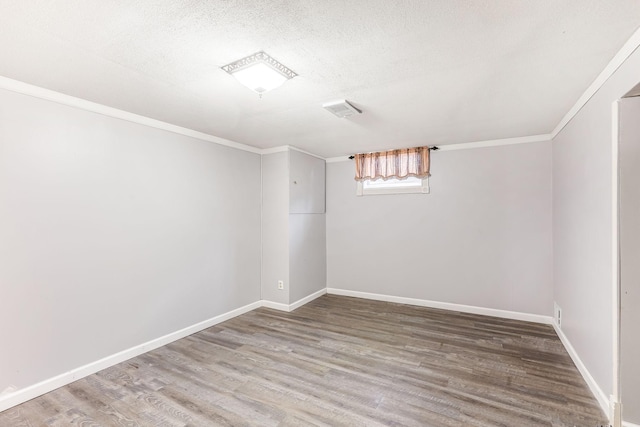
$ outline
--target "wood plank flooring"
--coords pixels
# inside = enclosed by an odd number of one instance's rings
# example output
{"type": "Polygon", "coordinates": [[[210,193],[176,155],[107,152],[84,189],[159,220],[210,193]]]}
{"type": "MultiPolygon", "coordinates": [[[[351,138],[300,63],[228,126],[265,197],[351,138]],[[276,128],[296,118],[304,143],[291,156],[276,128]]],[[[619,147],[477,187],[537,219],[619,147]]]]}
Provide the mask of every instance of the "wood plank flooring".
{"type": "Polygon", "coordinates": [[[261,308],[85,378],[40,397],[0,413],[0,426],[189,426],[569,426],[592,427],[609,424],[552,328],[546,325],[345,297],[326,295],[290,313],[261,308]]]}

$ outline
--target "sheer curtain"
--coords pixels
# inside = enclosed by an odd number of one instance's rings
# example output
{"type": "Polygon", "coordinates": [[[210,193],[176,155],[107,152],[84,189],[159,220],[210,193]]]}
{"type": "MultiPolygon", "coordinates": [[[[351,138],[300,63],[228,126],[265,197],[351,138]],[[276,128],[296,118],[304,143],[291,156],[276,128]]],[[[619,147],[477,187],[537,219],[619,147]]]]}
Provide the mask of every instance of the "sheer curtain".
{"type": "Polygon", "coordinates": [[[425,178],[430,176],[430,150],[427,146],[404,149],[399,149],[373,153],[355,154],[355,160],[356,174],[355,179],[358,181],[381,179],[385,180],[390,178],[403,179],[412,176],[419,178],[425,178]]]}

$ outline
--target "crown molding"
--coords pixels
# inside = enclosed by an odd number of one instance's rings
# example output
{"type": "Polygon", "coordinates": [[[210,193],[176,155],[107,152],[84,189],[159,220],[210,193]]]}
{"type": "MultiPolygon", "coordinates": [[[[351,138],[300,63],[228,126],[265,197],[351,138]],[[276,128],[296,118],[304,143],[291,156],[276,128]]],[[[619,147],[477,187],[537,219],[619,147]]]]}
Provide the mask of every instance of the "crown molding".
{"type": "Polygon", "coordinates": [[[282,146],[278,146],[260,150],[260,154],[265,155],[279,153],[288,151],[290,147],[288,145],[284,145],[282,146]]]}
{"type": "MultiPolygon", "coordinates": [[[[438,145],[439,151],[446,151],[470,149],[489,147],[512,145],[539,142],[547,142],[552,140],[551,135],[549,134],[543,134],[539,135],[534,135],[530,136],[509,138],[490,140],[477,141],[464,143],[438,145]]],[[[349,156],[339,156],[325,159],[326,163],[330,163],[341,162],[349,160],[349,156]]]]}
{"type": "Polygon", "coordinates": [[[260,154],[264,155],[273,154],[281,152],[285,152],[291,150],[295,151],[315,157],[323,160],[327,160],[323,157],[318,155],[302,149],[298,148],[294,146],[286,145],[278,146],[260,150],[260,154]]]}
{"type": "Polygon", "coordinates": [[[470,149],[480,148],[501,146],[523,144],[530,143],[551,141],[552,139],[551,134],[541,134],[539,135],[535,135],[500,139],[477,141],[472,142],[442,145],[438,145],[439,151],[446,151],[470,149]]]}
{"type": "Polygon", "coordinates": [[[262,149],[205,133],[182,127],[165,122],[86,100],[12,79],[0,75],[0,89],[6,90],[57,103],[63,105],[111,117],[178,134],[261,155],[293,150],[324,160],[324,157],[318,155],[293,146],[286,145],[266,149],[262,149]]]}
{"type": "Polygon", "coordinates": [[[325,161],[327,163],[333,163],[346,161],[350,160],[349,157],[350,156],[340,156],[336,157],[326,158],[325,161]]]}
{"type": "Polygon", "coordinates": [[[15,80],[0,76],[0,89],[4,89],[10,91],[30,96],[64,105],[107,116],[182,135],[257,154],[262,154],[261,149],[208,134],[132,113],[58,92],[33,85],[15,80]]]}
{"type": "Polygon", "coordinates": [[[302,149],[298,148],[294,146],[286,146],[291,150],[296,151],[307,155],[315,157],[322,160],[327,160],[323,157],[318,155],[302,149]]]}
{"type": "MultiPolygon", "coordinates": [[[[15,80],[0,76],[0,88],[69,106],[151,127],[245,151],[257,154],[269,154],[286,151],[292,149],[324,160],[328,163],[342,162],[349,160],[349,156],[341,156],[326,158],[292,146],[284,146],[262,149],[168,123],[71,96],[15,80]]],[[[559,133],[584,106],[625,61],[640,45],[640,28],[638,28],[573,106],[566,114],[550,134],[545,134],[511,138],[470,142],[464,143],[439,145],[441,151],[490,147],[525,143],[549,141],[554,139],[559,133]]]]}
{"type": "Polygon", "coordinates": [[[551,133],[551,137],[555,138],[586,104],[605,83],[640,45],[640,27],[632,35],[598,76],[561,120],[551,133]]]}

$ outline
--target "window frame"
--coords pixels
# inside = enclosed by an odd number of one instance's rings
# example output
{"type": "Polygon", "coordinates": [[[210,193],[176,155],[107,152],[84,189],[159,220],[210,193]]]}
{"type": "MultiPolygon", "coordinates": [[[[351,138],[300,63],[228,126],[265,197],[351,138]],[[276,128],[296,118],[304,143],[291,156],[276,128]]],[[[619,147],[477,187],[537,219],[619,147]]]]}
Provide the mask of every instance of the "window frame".
{"type": "Polygon", "coordinates": [[[419,184],[409,186],[403,185],[393,185],[397,183],[405,181],[396,179],[382,180],[381,178],[374,180],[357,181],[356,195],[359,196],[382,195],[399,194],[430,194],[429,177],[422,178],[412,177],[411,178],[421,181],[419,184]],[[364,183],[373,181],[388,183],[390,185],[382,185],[374,187],[367,187],[364,183]]]}

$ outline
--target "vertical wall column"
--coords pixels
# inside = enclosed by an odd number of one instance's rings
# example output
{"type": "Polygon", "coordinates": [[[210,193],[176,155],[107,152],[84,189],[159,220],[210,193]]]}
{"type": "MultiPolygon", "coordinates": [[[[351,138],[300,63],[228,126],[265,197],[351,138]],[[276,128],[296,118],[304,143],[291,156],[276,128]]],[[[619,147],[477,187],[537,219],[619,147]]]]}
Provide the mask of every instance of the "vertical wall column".
{"type": "Polygon", "coordinates": [[[280,304],[289,304],[289,227],[288,222],[289,200],[289,152],[279,152],[262,156],[262,250],[261,299],[280,304]],[[283,289],[278,289],[278,281],[283,281],[283,289]]]}
{"type": "Polygon", "coordinates": [[[624,420],[636,424],[640,424],[640,362],[640,335],[637,331],[640,320],[640,265],[637,261],[640,257],[640,187],[637,183],[640,179],[640,96],[620,100],[619,117],[620,121],[619,134],[620,205],[620,275],[621,279],[620,300],[621,305],[620,320],[620,370],[621,399],[624,420]]]}
{"type": "Polygon", "coordinates": [[[262,180],[263,184],[262,207],[262,236],[263,246],[262,269],[262,299],[274,303],[274,307],[283,308],[319,291],[326,287],[326,237],[325,214],[325,160],[291,149],[286,151],[262,156],[262,180]],[[278,285],[282,281],[282,290],[278,285]]]}

